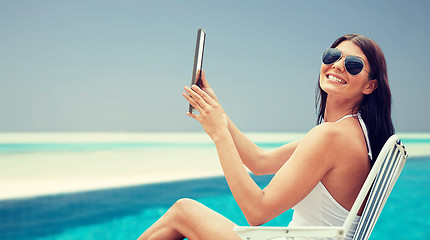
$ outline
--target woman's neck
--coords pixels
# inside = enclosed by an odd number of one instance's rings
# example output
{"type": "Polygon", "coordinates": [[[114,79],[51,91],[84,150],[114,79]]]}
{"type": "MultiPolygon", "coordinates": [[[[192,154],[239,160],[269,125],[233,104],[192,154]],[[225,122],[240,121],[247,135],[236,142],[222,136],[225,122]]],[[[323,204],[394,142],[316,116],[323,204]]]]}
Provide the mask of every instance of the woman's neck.
{"type": "Polygon", "coordinates": [[[337,100],[328,96],[327,98],[325,110],[324,115],[324,122],[335,122],[344,116],[350,114],[356,114],[358,110],[354,108],[359,105],[356,101],[349,101],[344,99],[342,100],[337,100]]]}

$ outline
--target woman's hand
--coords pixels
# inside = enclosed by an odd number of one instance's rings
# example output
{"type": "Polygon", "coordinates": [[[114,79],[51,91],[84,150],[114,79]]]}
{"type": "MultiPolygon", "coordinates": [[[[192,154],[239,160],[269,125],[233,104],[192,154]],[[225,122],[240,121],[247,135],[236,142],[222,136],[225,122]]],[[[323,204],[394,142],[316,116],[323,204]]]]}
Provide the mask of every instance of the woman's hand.
{"type": "MultiPolygon", "coordinates": [[[[228,121],[227,117],[222,108],[217,101],[213,99],[210,95],[194,84],[191,88],[187,87],[188,86],[184,87],[186,94],[184,91],[183,95],[192,106],[198,111],[199,111],[200,115],[195,114],[187,112],[187,115],[195,119],[200,122],[204,129],[213,140],[215,140],[219,134],[223,134],[228,132],[228,121]]],[[[206,89],[210,91],[214,95],[212,89],[207,85],[206,89]]]]}
{"type": "Polygon", "coordinates": [[[210,86],[205,76],[205,73],[202,69],[201,71],[201,76],[202,84],[201,89],[209,95],[212,99],[218,103],[220,103],[219,102],[213,90],[210,86]]]}

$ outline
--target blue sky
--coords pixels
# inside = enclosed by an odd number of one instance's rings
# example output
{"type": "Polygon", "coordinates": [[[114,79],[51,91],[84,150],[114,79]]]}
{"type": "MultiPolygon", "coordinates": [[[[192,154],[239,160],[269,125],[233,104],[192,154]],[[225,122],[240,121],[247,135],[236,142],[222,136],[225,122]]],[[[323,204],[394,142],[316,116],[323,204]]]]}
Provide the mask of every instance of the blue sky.
{"type": "Polygon", "coordinates": [[[0,1],[0,80],[0,107],[1,111],[0,132],[27,131],[37,132],[70,131],[202,131],[198,123],[185,114],[188,107],[181,94],[184,85],[190,85],[197,27],[203,27],[207,33],[204,67],[207,77],[228,114],[243,131],[279,131],[286,132],[307,131],[315,125],[314,93],[320,66],[320,54],[338,37],[348,33],[359,33],[374,39],[384,51],[388,65],[389,79],[393,97],[393,120],[397,131],[430,131],[429,121],[430,83],[426,67],[430,53],[430,2],[424,1],[218,1],[44,1],[0,1]]]}

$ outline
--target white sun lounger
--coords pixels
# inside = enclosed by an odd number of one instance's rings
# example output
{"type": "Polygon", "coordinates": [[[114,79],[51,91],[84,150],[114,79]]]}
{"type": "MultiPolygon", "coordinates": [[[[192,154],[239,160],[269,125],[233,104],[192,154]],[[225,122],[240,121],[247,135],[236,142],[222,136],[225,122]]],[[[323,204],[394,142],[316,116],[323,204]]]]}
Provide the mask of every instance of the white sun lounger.
{"type": "Polygon", "coordinates": [[[234,228],[237,234],[244,240],[261,240],[305,238],[331,238],[341,240],[345,238],[347,233],[351,226],[353,220],[369,192],[371,190],[363,212],[354,235],[353,240],[367,240],[369,237],[378,218],[387,199],[404,166],[407,156],[407,151],[396,135],[393,135],[387,140],[373,166],[366,180],[343,225],[344,226],[314,226],[292,227],[245,227],[239,226],[234,228]]]}

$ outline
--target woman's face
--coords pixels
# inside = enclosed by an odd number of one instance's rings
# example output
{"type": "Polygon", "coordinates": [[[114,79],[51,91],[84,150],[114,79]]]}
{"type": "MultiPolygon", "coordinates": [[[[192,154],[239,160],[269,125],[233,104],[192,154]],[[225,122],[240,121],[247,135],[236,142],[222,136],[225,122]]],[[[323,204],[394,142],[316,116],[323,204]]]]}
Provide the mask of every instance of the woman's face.
{"type": "Polygon", "coordinates": [[[359,101],[363,98],[364,94],[370,94],[376,87],[376,80],[369,80],[369,73],[363,69],[358,75],[350,75],[345,68],[344,62],[346,56],[352,55],[360,57],[364,62],[364,68],[368,71],[370,71],[370,67],[366,57],[360,48],[351,41],[347,40],[340,43],[336,48],[342,52],[342,58],[332,64],[326,65],[322,62],[320,74],[320,79],[319,79],[321,88],[330,96],[336,96],[355,101],[359,101]]]}

